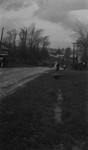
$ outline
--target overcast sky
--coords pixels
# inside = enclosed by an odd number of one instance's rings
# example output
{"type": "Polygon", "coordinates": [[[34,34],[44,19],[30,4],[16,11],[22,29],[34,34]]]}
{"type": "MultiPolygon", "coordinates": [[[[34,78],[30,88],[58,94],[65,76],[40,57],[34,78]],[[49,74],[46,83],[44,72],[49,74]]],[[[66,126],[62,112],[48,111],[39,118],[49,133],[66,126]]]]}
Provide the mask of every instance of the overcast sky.
{"type": "Polygon", "coordinates": [[[88,22],[88,0],[0,0],[0,33],[2,26],[6,27],[4,31],[8,29],[15,28],[19,28],[22,26],[28,26],[32,23],[35,23],[38,28],[42,28],[45,29],[45,33],[50,36],[51,43],[51,47],[53,47],[57,48],[63,46],[69,46],[71,42],[71,38],[70,36],[72,32],[74,24],[77,20],[79,20],[83,22],[88,22]]]}

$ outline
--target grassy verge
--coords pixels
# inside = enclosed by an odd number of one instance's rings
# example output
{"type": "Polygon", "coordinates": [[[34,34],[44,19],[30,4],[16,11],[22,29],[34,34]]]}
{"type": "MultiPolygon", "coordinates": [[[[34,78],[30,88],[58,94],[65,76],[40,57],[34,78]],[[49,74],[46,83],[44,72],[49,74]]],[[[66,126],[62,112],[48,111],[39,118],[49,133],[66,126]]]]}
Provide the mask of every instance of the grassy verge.
{"type": "Polygon", "coordinates": [[[72,142],[73,142],[86,139],[88,133],[87,132],[87,114],[86,109],[87,105],[87,73],[85,72],[75,72],[61,71],[63,72],[58,72],[63,74],[63,76],[59,79],[54,79],[51,75],[51,73],[41,75],[41,76],[35,79],[29,83],[24,87],[18,90],[13,94],[6,97],[0,102],[0,149],[5,150],[27,150],[32,149],[30,150],[37,149],[54,149],[55,145],[59,145],[59,143],[64,143],[65,147],[67,148],[71,147],[72,142]],[[56,123],[54,111],[55,104],[57,101],[57,91],[59,87],[62,90],[64,99],[62,105],[62,116],[63,124],[56,123]]]}

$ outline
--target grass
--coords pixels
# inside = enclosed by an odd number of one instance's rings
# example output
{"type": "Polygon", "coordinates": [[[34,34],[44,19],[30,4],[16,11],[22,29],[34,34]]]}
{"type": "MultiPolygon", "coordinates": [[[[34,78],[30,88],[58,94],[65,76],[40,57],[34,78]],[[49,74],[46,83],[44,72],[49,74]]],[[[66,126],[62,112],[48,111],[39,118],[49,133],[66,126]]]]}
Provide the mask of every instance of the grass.
{"type": "Polygon", "coordinates": [[[27,150],[32,149],[30,150],[39,149],[37,150],[43,149],[41,150],[50,149],[55,149],[55,145],[60,145],[58,144],[63,143],[68,150],[69,146],[71,149],[71,145],[77,141],[82,140],[82,141],[86,140],[88,136],[87,125],[88,121],[87,116],[88,118],[87,109],[87,99],[88,93],[87,95],[88,85],[88,77],[87,79],[88,72],[61,71],[58,72],[64,75],[62,77],[58,79],[54,79],[54,78],[51,74],[55,72],[44,74],[39,77],[28,83],[25,87],[21,88],[14,93],[8,96],[1,100],[0,105],[0,150],[27,150]],[[61,124],[57,123],[55,119],[54,108],[57,101],[57,92],[59,88],[62,90],[64,99],[62,103],[62,116],[63,124],[61,124]]]}

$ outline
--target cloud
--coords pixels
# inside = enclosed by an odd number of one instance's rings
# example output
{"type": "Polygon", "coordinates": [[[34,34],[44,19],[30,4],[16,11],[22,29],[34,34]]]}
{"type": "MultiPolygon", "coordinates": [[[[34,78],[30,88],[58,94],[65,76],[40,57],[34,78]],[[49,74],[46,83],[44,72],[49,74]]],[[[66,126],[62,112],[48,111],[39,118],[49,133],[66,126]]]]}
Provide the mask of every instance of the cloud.
{"type": "Polygon", "coordinates": [[[0,27],[1,29],[3,25],[5,27],[5,31],[7,28],[7,30],[12,28],[19,27],[19,28],[24,25],[25,26],[27,26],[34,22],[38,25],[39,28],[43,28],[45,29],[47,34],[49,34],[53,43],[53,45],[58,45],[58,41],[69,41],[69,33],[73,27],[73,23],[75,18],[77,18],[74,16],[78,16],[78,18],[84,21],[85,20],[87,20],[88,12],[88,0],[0,0],[0,27]]]}
{"type": "Polygon", "coordinates": [[[6,9],[4,10],[9,10],[7,11],[11,10],[15,10],[16,11],[20,9],[20,8],[27,7],[32,4],[32,0],[24,0],[26,1],[22,0],[0,0],[0,7],[6,9]]]}
{"type": "MultiPolygon", "coordinates": [[[[11,10],[15,11],[19,11],[19,9],[23,9],[24,12],[24,8],[29,8],[30,10],[30,6],[32,6],[34,2],[37,4],[38,8],[38,10],[36,10],[34,14],[35,14],[34,17],[38,17],[37,18],[42,20],[46,20],[53,23],[58,23],[62,25],[66,28],[72,28],[73,24],[74,17],[72,16],[74,16],[74,12],[79,10],[83,10],[88,8],[88,0],[0,0],[0,6],[1,10],[2,8],[6,11],[11,11],[11,10]]],[[[25,11],[24,13],[26,13],[25,11]]]]}
{"type": "Polygon", "coordinates": [[[64,27],[68,28],[72,28],[73,20],[73,12],[81,10],[88,9],[88,0],[34,0],[36,1],[39,8],[35,13],[35,17],[36,16],[41,19],[49,21],[55,23],[61,23],[64,27]]]}

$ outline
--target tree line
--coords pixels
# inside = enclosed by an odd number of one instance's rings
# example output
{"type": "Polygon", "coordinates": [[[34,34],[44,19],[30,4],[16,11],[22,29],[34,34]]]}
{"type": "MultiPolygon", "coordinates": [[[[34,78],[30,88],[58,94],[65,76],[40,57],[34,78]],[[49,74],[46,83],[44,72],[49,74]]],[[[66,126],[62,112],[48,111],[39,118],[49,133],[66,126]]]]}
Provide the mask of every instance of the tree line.
{"type": "Polygon", "coordinates": [[[10,63],[11,63],[17,64],[15,63],[24,64],[36,65],[49,57],[49,55],[47,49],[50,44],[49,36],[44,35],[44,30],[42,29],[37,29],[35,25],[33,23],[32,25],[28,27],[24,27],[19,30],[19,31],[15,29],[10,29],[12,30],[7,31],[6,35],[3,40],[3,41],[8,48],[9,48],[8,53],[10,63]]]}
{"type": "Polygon", "coordinates": [[[79,56],[80,56],[82,62],[87,62],[88,60],[88,25],[85,25],[85,24],[78,21],[75,25],[74,32],[73,36],[74,34],[74,40],[77,48],[76,51],[78,55],[79,56]]]}

